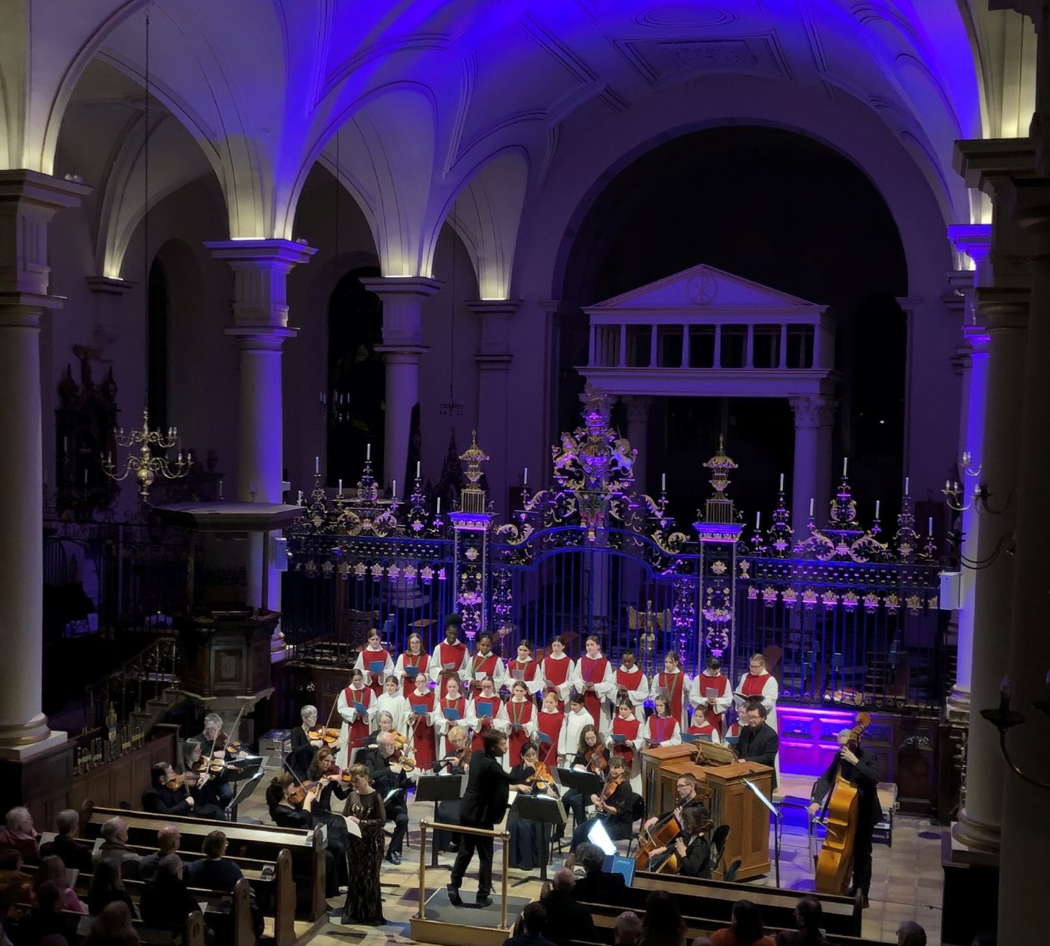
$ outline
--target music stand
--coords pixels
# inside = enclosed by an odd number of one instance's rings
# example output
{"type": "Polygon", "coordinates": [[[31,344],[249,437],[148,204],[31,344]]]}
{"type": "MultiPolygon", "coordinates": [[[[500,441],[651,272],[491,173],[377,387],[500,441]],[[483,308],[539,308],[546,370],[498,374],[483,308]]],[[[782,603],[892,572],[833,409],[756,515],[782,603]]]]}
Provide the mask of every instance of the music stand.
{"type": "Polygon", "coordinates": [[[228,804],[224,810],[230,821],[237,822],[237,809],[240,804],[248,800],[261,780],[264,774],[263,770],[259,768],[248,778],[242,781],[232,801],[228,804]]]}
{"type": "Polygon", "coordinates": [[[592,772],[563,768],[557,768],[558,782],[569,789],[577,791],[587,799],[593,794],[601,794],[604,784],[600,776],[592,772]]]}
{"type": "Polygon", "coordinates": [[[780,868],[779,864],[780,852],[780,835],[781,831],[780,812],[776,805],[754,784],[750,781],[744,780],[745,784],[772,814],[775,820],[774,827],[775,875],[776,886],[780,888],[780,868]]]}
{"type": "MultiPolygon", "coordinates": [[[[415,801],[433,801],[435,806],[434,813],[435,822],[442,822],[437,812],[437,807],[440,802],[457,800],[462,797],[463,787],[463,776],[443,775],[421,775],[416,781],[415,801]]],[[[431,867],[439,867],[437,838],[435,833],[432,846],[431,867]]]]}
{"type": "MultiPolygon", "coordinates": [[[[510,811],[517,813],[519,820],[529,820],[541,823],[544,841],[540,880],[547,881],[547,865],[550,859],[550,840],[553,825],[564,826],[567,816],[561,800],[548,795],[527,795],[519,793],[510,811]]],[[[527,878],[517,883],[526,882],[527,878]]]]}

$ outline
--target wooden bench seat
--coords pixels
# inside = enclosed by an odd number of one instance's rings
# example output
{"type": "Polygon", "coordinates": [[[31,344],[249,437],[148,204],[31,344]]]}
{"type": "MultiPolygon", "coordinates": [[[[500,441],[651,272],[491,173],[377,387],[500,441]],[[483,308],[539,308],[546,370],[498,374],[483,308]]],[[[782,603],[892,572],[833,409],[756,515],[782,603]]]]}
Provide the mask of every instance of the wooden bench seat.
{"type": "Polygon", "coordinates": [[[205,837],[214,830],[223,830],[228,842],[228,856],[234,859],[247,859],[276,863],[282,850],[290,857],[295,899],[295,916],[314,921],[327,914],[327,905],[325,897],[326,872],[323,833],[320,827],[310,830],[284,828],[273,826],[218,822],[190,817],[95,807],[87,803],[82,811],[81,836],[91,840],[98,836],[104,823],[114,817],[121,817],[128,824],[128,839],[130,844],[155,850],[157,831],[166,825],[179,827],[182,848],[187,852],[199,854],[205,837]]]}
{"type": "MultiPolygon", "coordinates": [[[[181,946],[205,946],[206,942],[204,917],[200,911],[195,911],[188,914],[182,931],[181,946]]],[[[147,926],[141,920],[133,919],[133,925],[144,946],[174,946],[177,937],[169,931],[153,929],[147,926]]],[[[68,911],[60,911],[63,916],[68,918],[71,929],[78,929],[78,936],[86,936],[92,919],[81,914],[68,911]]],[[[18,903],[17,908],[25,914],[31,914],[37,909],[35,905],[18,903]]],[[[71,941],[69,946],[76,946],[76,941],[71,941]]]]}

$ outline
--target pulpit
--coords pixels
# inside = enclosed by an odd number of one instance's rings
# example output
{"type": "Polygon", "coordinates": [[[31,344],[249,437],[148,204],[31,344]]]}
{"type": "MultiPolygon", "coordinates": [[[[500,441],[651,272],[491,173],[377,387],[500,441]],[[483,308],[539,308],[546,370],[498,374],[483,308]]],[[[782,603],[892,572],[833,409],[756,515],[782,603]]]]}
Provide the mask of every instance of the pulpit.
{"type": "Polygon", "coordinates": [[[744,880],[769,873],[770,868],[769,849],[769,811],[745,783],[752,782],[767,798],[771,797],[773,768],[752,762],[737,762],[721,765],[700,765],[696,763],[697,750],[688,745],[651,748],[643,752],[643,783],[649,815],[658,815],[671,810],[676,801],[675,782],[683,774],[689,773],[696,777],[701,786],[701,792],[709,793],[711,816],[716,825],[727,824],[730,829],[721,863],[712,876],[721,880],[725,871],[737,858],[741,862],[736,874],[736,879],[744,880]]]}

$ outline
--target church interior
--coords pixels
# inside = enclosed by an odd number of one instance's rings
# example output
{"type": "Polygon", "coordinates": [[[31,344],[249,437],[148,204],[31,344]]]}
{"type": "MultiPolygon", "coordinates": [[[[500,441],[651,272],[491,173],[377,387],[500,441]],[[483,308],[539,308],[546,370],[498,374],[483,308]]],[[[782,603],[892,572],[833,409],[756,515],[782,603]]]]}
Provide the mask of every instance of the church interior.
{"type": "Polygon", "coordinates": [[[385,944],[556,946],[815,943],[986,946],[1050,941],[1045,869],[1050,860],[1050,490],[1050,4],[1041,0],[369,0],[0,0],[0,444],[0,502],[9,540],[0,570],[3,655],[14,675],[0,690],[0,943],[385,944]]]}

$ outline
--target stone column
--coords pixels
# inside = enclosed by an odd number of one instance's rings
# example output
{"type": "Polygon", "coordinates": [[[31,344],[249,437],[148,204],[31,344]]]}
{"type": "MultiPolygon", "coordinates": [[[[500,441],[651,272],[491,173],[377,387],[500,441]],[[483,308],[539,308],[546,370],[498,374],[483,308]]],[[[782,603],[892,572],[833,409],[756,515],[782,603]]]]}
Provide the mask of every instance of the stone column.
{"type": "MultiPolygon", "coordinates": [[[[644,396],[620,396],[625,407],[627,418],[627,428],[626,435],[632,447],[639,451],[634,468],[636,490],[641,493],[647,492],[647,443],[649,414],[653,398],[644,396]]],[[[659,483],[653,483],[654,494],[659,483]]]]}
{"type": "Polygon", "coordinates": [[[386,366],[385,401],[385,439],[382,478],[385,482],[399,480],[407,485],[406,477],[412,412],[419,399],[420,356],[429,348],[423,344],[422,323],[422,307],[425,300],[439,290],[441,283],[427,277],[379,277],[361,279],[362,284],[381,298],[383,305],[383,344],[375,349],[384,354],[386,366]]]}
{"type": "MultiPolygon", "coordinates": [[[[1013,686],[1014,707],[1027,715],[1028,722],[1008,735],[1015,762],[1032,778],[1050,783],[1050,715],[1033,708],[1034,702],[1050,700],[1050,634],[1047,629],[1049,595],[1047,577],[1050,572],[1050,495],[1047,484],[1050,471],[1050,385],[1047,380],[1047,357],[1050,352],[1050,176],[1013,181],[1016,222],[1031,236],[1031,293],[1022,382],[1022,409],[1011,425],[1010,436],[1019,452],[1014,550],[1011,624],[998,623],[1010,629],[1008,674],[1013,686]]],[[[1046,908],[1046,866],[1050,861],[1050,817],[1046,816],[1050,792],[1006,771],[1002,810],[1002,853],[1000,868],[998,942],[1045,942],[1050,940],[1050,915],[1046,908]]],[[[1040,34],[1040,83],[1050,86],[1050,38],[1040,34]]],[[[1050,164],[1050,150],[1041,153],[1044,160],[1050,164]]]]}
{"type": "Polygon", "coordinates": [[[831,490],[831,436],[835,405],[834,399],[826,396],[793,397],[790,401],[795,421],[795,438],[792,480],[792,521],[797,537],[804,537],[809,515],[810,499],[814,500],[815,517],[819,526],[827,520],[831,490]]]}
{"type": "MultiPolygon", "coordinates": [[[[66,741],[65,732],[51,732],[42,710],[42,583],[43,547],[40,323],[44,310],[60,308],[64,299],[50,294],[50,267],[48,263],[48,224],[59,210],[76,206],[91,190],[83,185],[26,170],[0,170],[0,437],[8,456],[0,468],[0,496],[4,505],[4,558],[0,566],[0,632],[4,641],[4,659],[11,670],[0,690],[0,759],[20,764],[66,741]]],[[[11,783],[1,791],[5,803],[23,794],[11,783]]]]}
{"type": "Polygon", "coordinates": [[[508,508],[507,489],[510,484],[518,482],[517,471],[509,469],[509,445],[511,425],[509,390],[509,374],[513,358],[510,347],[510,331],[511,321],[521,305],[521,300],[484,300],[469,303],[467,307],[479,317],[481,331],[478,352],[475,357],[478,370],[478,435],[493,463],[487,472],[489,497],[494,497],[498,508],[508,508]]]}
{"type": "MultiPolygon", "coordinates": [[[[238,432],[237,499],[242,502],[280,503],[283,474],[283,420],[282,351],[285,340],[296,336],[298,329],[289,326],[286,293],[287,275],[294,266],[308,261],[317,250],[303,243],[281,239],[213,241],[205,244],[216,258],[229,262],[234,272],[233,325],[225,333],[236,340],[240,351],[240,378],[238,432]]],[[[250,542],[248,572],[249,604],[280,611],[280,576],[270,562],[263,563],[263,535],[253,534],[250,542]],[[263,603],[263,586],[268,590],[263,603]],[[267,570],[265,584],[262,568],[267,570]]]]}

